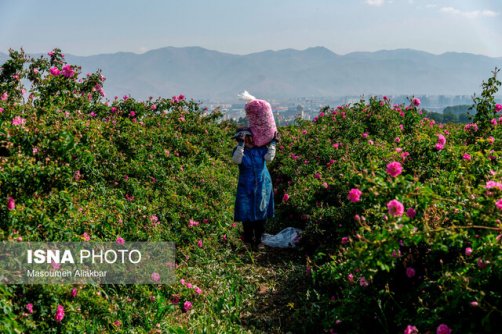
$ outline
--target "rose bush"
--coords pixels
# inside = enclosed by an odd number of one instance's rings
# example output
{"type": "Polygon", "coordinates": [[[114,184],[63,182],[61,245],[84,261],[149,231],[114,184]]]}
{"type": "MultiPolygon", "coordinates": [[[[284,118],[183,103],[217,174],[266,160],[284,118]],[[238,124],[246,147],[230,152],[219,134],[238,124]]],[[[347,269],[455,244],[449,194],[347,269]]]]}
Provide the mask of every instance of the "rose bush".
{"type": "Polygon", "coordinates": [[[410,322],[421,332],[432,331],[443,321],[457,333],[495,332],[502,317],[502,296],[499,287],[502,282],[501,233],[502,211],[498,206],[502,192],[495,184],[502,179],[501,161],[502,147],[502,115],[496,111],[493,95],[500,83],[492,77],[482,99],[474,98],[474,108],[491,108],[489,113],[496,121],[488,122],[478,117],[482,131],[472,130],[478,126],[442,125],[425,117],[417,99],[412,99],[409,105],[392,105],[389,99],[372,98],[350,105],[322,109],[313,122],[299,120],[298,125],[282,129],[280,147],[271,171],[275,178],[278,217],[277,230],[289,224],[304,229],[303,243],[309,255],[313,284],[302,312],[319,315],[306,320],[306,327],[335,331],[339,333],[402,332],[410,322]],[[280,201],[282,195],[288,193],[288,201],[280,201]],[[464,255],[467,247],[470,255],[464,255]]]}
{"type": "MultiPolygon", "coordinates": [[[[105,99],[104,76],[99,72],[82,75],[80,67],[66,63],[60,50],[55,50],[35,60],[20,51],[11,51],[9,59],[0,70],[0,141],[0,240],[20,241],[113,241],[120,243],[131,241],[174,241],[177,249],[177,277],[192,277],[199,285],[189,289],[181,284],[157,286],[78,286],[79,292],[74,298],[71,286],[0,286],[0,325],[0,332],[12,332],[20,328],[26,332],[114,332],[120,330],[147,332],[189,329],[188,318],[195,327],[215,314],[190,315],[203,307],[210,295],[203,292],[214,278],[197,274],[194,268],[214,265],[208,262],[228,255],[227,244],[221,242],[223,235],[238,239],[238,231],[231,226],[237,170],[230,162],[233,124],[220,122],[218,113],[209,114],[194,101],[186,99],[183,95],[139,101],[129,96],[105,99]],[[191,221],[200,222],[200,226],[189,226],[191,221]],[[30,305],[30,312],[26,312],[26,305],[30,305]]],[[[225,303],[231,303],[235,296],[220,287],[210,286],[225,298],[225,303]]],[[[237,324],[234,317],[222,322],[222,327],[235,328],[237,324]]],[[[231,279],[225,289],[235,289],[231,279]]]]}

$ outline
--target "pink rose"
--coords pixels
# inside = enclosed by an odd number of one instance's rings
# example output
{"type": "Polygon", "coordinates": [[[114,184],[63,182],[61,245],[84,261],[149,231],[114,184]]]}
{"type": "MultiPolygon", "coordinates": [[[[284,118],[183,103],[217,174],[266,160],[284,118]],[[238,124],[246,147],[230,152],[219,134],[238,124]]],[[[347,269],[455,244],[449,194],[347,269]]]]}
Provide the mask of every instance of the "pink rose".
{"type": "Polygon", "coordinates": [[[451,330],[446,324],[441,324],[437,327],[436,334],[451,334],[452,331],[451,330]]]}
{"type": "Polygon", "coordinates": [[[471,247],[467,247],[465,250],[465,255],[467,256],[471,256],[472,252],[473,251],[471,247]]]}
{"type": "Polygon", "coordinates": [[[496,207],[500,210],[502,210],[502,199],[499,199],[496,203],[496,207]]]}
{"type": "Polygon", "coordinates": [[[495,107],[495,111],[498,112],[502,111],[502,104],[496,104],[495,107]]]}
{"type": "Polygon", "coordinates": [[[55,76],[59,76],[60,74],[60,70],[56,67],[51,67],[50,70],[51,75],[55,76]]]}
{"type": "Polygon", "coordinates": [[[116,242],[118,245],[123,245],[125,244],[125,240],[121,237],[119,237],[121,236],[117,237],[116,242]]]}
{"type": "Polygon", "coordinates": [[[406,275],[409,279],[410,278],[414,277],[416,273],[414,268],[410,267],[409,266],[406,270],[406,275]]]}
{"type": "Polygon", "coordinates": [[[435,149],[439,151],[444,149],[444,145],[442,145],[438,143],[435,145],[435,149]]]}
{"type": "Polygon", "coordinates": [[[421,103],[420,99],[418,98],[413,98],[412,100],[412,104],[415,106],[419,106],[421,103]]]}
{"type": "Polygon", "coordinates": [[[189,301],[185,301],[183,305],[183,308],[184,312],[188,312],[191,308],[192,310],[192,303],[189,301]]]}
{"type": "Polygon", "coordinates": [[[389,214],[393,216],[402,216],[404,212],[404,207],[402,203],[395,199],[390,201],[389,201],[387,205],[389,214]]]}
{"type": "Polygon", "coordinates": [[[71,293],[71,297],[74,298],[77,296],[78,290],[76,288],[72,288],[71,293]]]}
{"type": "Polygon", "coordinates": [[[437,143],[443,146],[446,144],[446,137],[445,139],[444,135],[440,134],[439,133],[437,143]]]}
{"type": "Polygon", "coordinates": [[[72,77],[75,73],[71,66],[72,65],[66,64],[68,65],[63,66],[62,71],[63,77],[64,75],[67,79],[68,78],[72,77]]]}
{"type": "Polygon", "coordinates": [[[408,325],[404,331],[404,334],[418,334],[418,329],[414,326],[412,325],[408,325]]]}
{"type": "Polygon", "coordinates": [[[389,175],[393,177],[396,177],[402,173],[402,167],[401,163],[395,161],[390,163],[387,166],[387,170],[386,170],[389,175]]]}
{"type": "Polygon", "coordinates": [[[17,116],[13,118],[11,123],[16,126],[25,124],[26,121],[27,120],[19,116],[17,116]]]}
{"type": "Polygon", "coordinates": [[[365,277],[361,277],[359,281],[360,286],[363,287],[367,287],[369,284],[367,280],[366,281],[365,277]]]}
{"type": "Polygon", "coordinates": [[[471,159],[471,155],[467,153],[465,153],[462,158],[465,160],[470,161],[471,159]]]}
{"type": "Polygon", "coordinates": [[[348,194],[348,198],[351,202],[355,203],[360,201],[360,196],[361,198],[362,193],[359,189],[355,188],[354,188],[350,190],[348,194]]]}
{"type": "Polygon", "coordinates": [[[58,305],[57,308],[55,316],[55,320],[60,323],[63,319],[65,314],[64,309],[65,308],[61,305],[58,305]]]}
{"type": "Polygon", "coordinates": [[[282,202],[287,202],[289,200],[290,196],[286,193],[285,193],[282,200],[284,201],[282,202]]]}
{"type": "Polygon", "coordinates": [[[160,280],[160,274],[156,272],[153,272],[151,275],[151,279],[155,282],[161,281],[160,280]]]}
{"type": "Polygon", "coordinates": [[[33,305],[32,303],[28,303],[25,307],[27,309],[28,313],[32,314],[33,312],[33,305]]]}
{"type": "Polygon", "coordinates": [[[9,211],[14,210],[16,205],[15,206],[15,201],[13,197],[8,197],[7,206],[7,208],[9,211]]]}
{"type": "Polygon", "coordinates": [[[411,219],[415,218],[416,214],[416,212],[414,208],[410,208],[406,211],[406,215],[411,219]]]}

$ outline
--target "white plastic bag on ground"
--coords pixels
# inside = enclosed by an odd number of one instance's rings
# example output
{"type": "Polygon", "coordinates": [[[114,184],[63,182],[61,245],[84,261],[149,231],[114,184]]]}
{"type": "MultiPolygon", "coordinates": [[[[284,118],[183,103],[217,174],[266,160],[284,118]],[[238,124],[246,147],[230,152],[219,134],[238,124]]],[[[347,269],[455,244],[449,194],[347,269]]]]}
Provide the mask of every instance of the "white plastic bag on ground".
{"type": "Polygon", "coordinates": [[[283,248],[294,248],[298,242],[301,234],[302,230],[295,228],[291,227],[287,227],[275,235],[264,233],[261,239],[262,243],[270,247],[283,248]]]}

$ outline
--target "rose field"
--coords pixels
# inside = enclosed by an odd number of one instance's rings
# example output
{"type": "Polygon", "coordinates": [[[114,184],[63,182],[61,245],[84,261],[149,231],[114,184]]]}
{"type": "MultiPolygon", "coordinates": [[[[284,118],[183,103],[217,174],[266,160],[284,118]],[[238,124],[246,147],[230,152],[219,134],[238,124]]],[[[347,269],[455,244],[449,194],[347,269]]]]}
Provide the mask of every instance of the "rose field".
{"type": "Polygon", "coordinates": [[[106,97],[106,73],[82,73],[79,65],[67,64],[59,48],[35,59],[21,51],[10,50],[10,57],[0,69],[0,240],[5,242],[48,241],[88,242],[171,241],[176,245],[176,280],[172,285],[68,285],[0,285],[0,333],[448,333],[497,333],[502,322],[502,106],[495,99],[500,84],[496,68],[473,97],[472,121],[468,124],[439,124],[427,118],[418,98],[411,97],[408,105],[394,105],[389,97],[371,97],[349,105],[323,107],[314,121],[297,120],[294,125],[281,127],[276,159],[268,165],[273,180],[276,210],[275,217],[267,222],[266,231],[273,234],[290,225],[303,230],[299,246],[293,249],[248,249],[240,239],[242,224],[232,221],[239,168],[231,160],[236,122],[222,120],[220,111],[208,112],[197,102],[177,93],[172,98],[151,98],[141,102],[132,96],[106,97]]]}

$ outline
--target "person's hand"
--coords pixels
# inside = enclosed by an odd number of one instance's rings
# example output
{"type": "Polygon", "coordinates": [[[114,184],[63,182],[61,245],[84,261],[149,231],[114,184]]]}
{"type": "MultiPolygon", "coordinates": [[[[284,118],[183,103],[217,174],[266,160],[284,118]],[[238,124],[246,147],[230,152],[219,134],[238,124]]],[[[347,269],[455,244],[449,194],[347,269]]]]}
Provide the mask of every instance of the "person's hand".
{"type": "Polygon", "coordinates": [[[280,140],[280,136],[279,132],[276,131],[274,134],[273,141],[275,141],[277,144],[280,140]]]}
{"type": "Polygon", "coordinates": [[[245,139],[245,134],[243,133],[239,133],[238,137],[236,138],[239,144],[240,145],[244,143],[245,139]]]}

